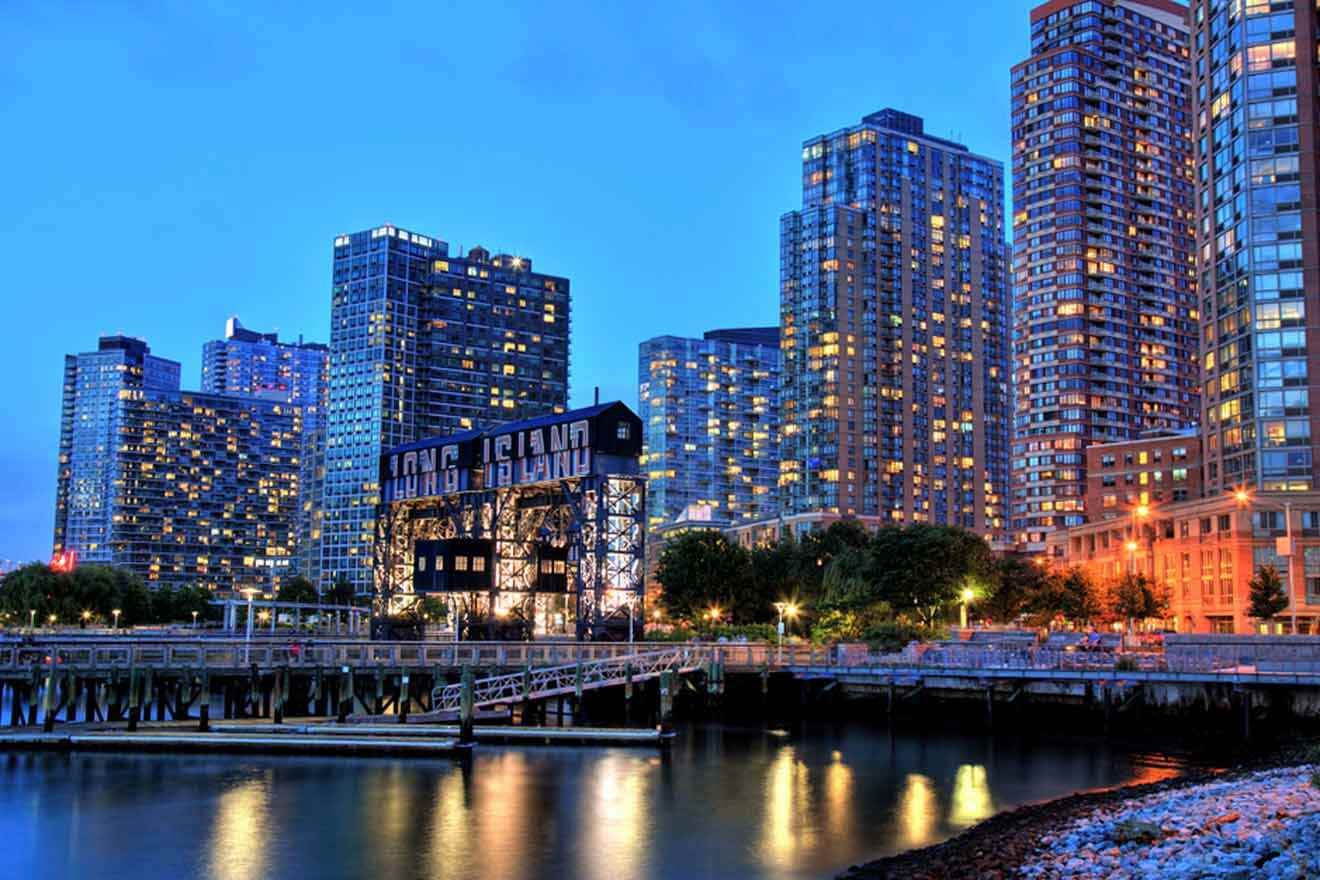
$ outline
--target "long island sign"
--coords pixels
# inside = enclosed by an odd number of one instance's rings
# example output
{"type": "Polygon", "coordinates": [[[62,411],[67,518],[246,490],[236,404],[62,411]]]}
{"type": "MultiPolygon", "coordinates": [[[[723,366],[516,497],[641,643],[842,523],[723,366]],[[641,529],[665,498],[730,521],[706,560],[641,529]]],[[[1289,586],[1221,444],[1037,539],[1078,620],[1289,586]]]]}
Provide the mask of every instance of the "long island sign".
{"type": "Polygon", "coordinates": [[[640,448],[640,420],[622,403],[612,403],[552,416],[408,444],[392,449],[380,459],[380,482],[385,503],[437,496],[478,489],[496,489],[579,478],[591,475],[597,453],[636,455],[640,448]]]}

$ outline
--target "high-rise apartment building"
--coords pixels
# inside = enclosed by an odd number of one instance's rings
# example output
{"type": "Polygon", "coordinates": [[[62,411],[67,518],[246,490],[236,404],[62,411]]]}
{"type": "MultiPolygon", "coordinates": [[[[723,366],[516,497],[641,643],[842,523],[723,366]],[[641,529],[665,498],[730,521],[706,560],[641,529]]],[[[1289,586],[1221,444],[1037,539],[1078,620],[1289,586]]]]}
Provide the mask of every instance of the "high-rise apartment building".
{"type": "Polygon", "coordinates": [[[779,432],[778,389],[780,366],[778,327],[711,330],[700,339],[671,336],[656,337],[642,342],[638,350],[639,413],[643,426],[642,471],[648,475],[647,504],[648,527],[653,529],[677,519],[690,504],[711,508],[715,519],[731,522],[760,519],[775,514],[779,465],[778,436],[779,432]]]}
{"type": "Polygon", "coordinates": [[[294,560],[302,414],[298,407],[271,401],[178,390],[179,364],[151,356],[145,342],[121,337],[103,337],[97,351],[66,357],[55,533],[55,552],[76,551],[81,561],[106,563],[134,570],[151,586],[199,585],[218,590],[277,588],[294,560]]]}
{"type": "Polygon", "coordinates": [[[371,551],[379,493],[378,464],[382,450],[413,440],[566,410],[568,400],[570,292],[567,278],[533,272],[530,259],[473,248],[465,255],[451,255],[446,242],[387,225],[334,239],[329,391],[321,543],[321,577],[325,583],[345,578],[363,592],[372,588],[371,551]]]}
{"type": "Polygon", "coordinates": [[[278,333],[260,333],[244,327],[234,316],[226,322],[224,339],[208,341],[203,345],[202,368],[202,391],[206,393],[247,396],[297,405],[303,413],[304,427],[313,430],[322,422],[327,393],[329,350],[328,345],[317,343],[279,341],[278,333]]]}
{"type": "Polygon", "coordinates": [[[882,517],[885,522],[950,524],[995,536],[1006,526],[1009,408],[1007,280],[1002,163],[972,153],[961,144],[926,134],[921,118],[888,109],[865,117],[860,124],[811,139],[803,146],[803,208],[781,218],[781,347],[782,355],[780,511],[786,515],[813,512],[882,517]]]}
{"type": "Polygon", "coordinates": [[[118,445],[113,418],[118,410],[118,401],[134,391],[177,391],[180,386],[180,363],[151,355],[148,345],[140,340],[122,336],[101,337],[97,351],[65,356],[53,550],[57,553],[76,548],[84,561],[110,562],[111,515],[110,502],[116,474],[113,461],[118,445]]]}
{"type": "MultiPolygon", "coordinates": [[[[1206,490],[1212,496],[1238,487],[1295,492],[1320,488],[1317,478],[1320,356],[1320,216],[1317,212],[1317,45],[1317,4],[1285,0],[1238,2],[1196,0],[1192,7],[1198,269],[1202,312],[1203,425],[1206,490]]],[[[1307,549],[1308,580],[1312,560],[1307,549]]]]}
{"type": "Polygon", "coordinates": [[[1050,0],[1031,11],[1031,56],[1012,70],[1015,411],[1013,437],[1012,528],[1018,545],[1039,552],[1049,531],[1082,524],[1087,511],[1085,451],[1088,444],[1132,440],[1149,430],[1182,428],[1197,422],[1200,406],[1197,379],[1198,306],[1194,267],[1189,44],[1184,5],[1166,0],[1050,0]]]}
{"type": "Polygon", "coordinates": [[[321,581],[319,540],[322,523],[321,504],[324,474],[324,421],[328,391],[329,347],[318,343],[280,341],[277,333],[260,333],[243,327],[236,316],[226,321],[225,338],[204,343],[202,360],[202,388],[205,393],[236,395],[297,405],[302,415],[300,493],[297,524],[297,566],[299,573],[317,583],[321,581]]]}

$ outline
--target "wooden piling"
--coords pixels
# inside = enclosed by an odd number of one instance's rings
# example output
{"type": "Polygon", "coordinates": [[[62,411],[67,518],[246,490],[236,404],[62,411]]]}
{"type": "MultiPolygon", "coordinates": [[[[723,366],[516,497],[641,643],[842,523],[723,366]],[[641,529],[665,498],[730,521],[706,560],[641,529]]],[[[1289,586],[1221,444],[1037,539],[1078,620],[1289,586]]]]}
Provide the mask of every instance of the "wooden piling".
{"type": "MultiPolygon", "coordinates": [[[[24,721],[21,709],[22,701],[21,703],[20,687],[19,683],[15,681],[9,682],[10,698],[10,726],[17,727],[22,726],[24,721]]],[[[3,687],[0,685],[0,695],[3,695],[3,687]]]]}
{"type": "Polygon", "coordinates": [[[55,668],[53,659],[47,671],[45,686],[42,697],[42,723],[43,731],[47,733],[53,732],[55,717],[54,694],[56,687],[55,668]]]}
{"type": "Polygon", "coordinates": [[[474,701],[474,680],[473,671],[471,665],[465,665],[462,671],[460,701],[460,728],[459,741],[460,745],[471,745],[474,741],[473,729],[474,701]]]}
{"type": "Polygon", "coordinates": [[[673,687],[673,672],[669,670],[663,670],[660,675],[658,692],[659,704],[659,713],[658,728],[661,734],[667,734],[672,733],[673,687]]]}
{"type": "Polygon", "coordinates": [[[128,732],[136,732],[139,718],[139,711],[138,680],[136,666],[130,668],[128,702],[128,732]]]}
{"type": "Polygon", "coordinates": [[[29,720],[28,721],[28,726],[36,726],[39,720],[38,715],[40,687],[40,671],[38,667],[34,666],[31,671],[31,679],[27,694],[29,720]]]}
{"type": "Polygon", "coordinates": [[[279,669],[274,672],[271,690],[271,716],[274,724],[282,724],[284,719],[285,680],[288,673],[288,669],[279,669]]]}

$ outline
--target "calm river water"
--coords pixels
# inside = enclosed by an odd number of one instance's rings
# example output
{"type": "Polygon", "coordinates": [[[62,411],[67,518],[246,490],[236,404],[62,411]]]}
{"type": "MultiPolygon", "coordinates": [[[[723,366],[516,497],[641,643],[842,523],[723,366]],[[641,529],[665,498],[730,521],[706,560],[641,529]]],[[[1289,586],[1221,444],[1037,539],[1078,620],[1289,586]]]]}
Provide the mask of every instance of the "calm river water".
{"type": "Polygon", "coordinates": [[[1096,740],[1035,740],[950,733],[900,732],[852,726],[807,728],[792,737],[711,727],[685,728],[667,758],[651,750],[481,747],[467,769],[446,761],[218,756],[48,755],[0,754],[0,840],[6,877],[260,880],[268,878],[596,878],[821,878],[854,863],[941,840],[1000,810],[1081,790],[1170,775],[1182,762],[1161,753],[1124,750],[1096,740]]]}

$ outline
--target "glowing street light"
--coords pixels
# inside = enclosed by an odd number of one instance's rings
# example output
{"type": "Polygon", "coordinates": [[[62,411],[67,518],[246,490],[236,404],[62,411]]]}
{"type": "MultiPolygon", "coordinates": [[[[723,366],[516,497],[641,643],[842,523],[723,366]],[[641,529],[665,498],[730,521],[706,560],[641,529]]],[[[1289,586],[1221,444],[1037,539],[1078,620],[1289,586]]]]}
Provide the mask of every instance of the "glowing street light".
{"type": "Polygon", "coordinates": [[[962,603],[960,609],[960,619],[961,629],[965,630],[968,626],[968,607],[970,602],[974,599],[975,593],[971,588],[964,588],[961,594],[962,603]]]}
{"type": "Polygon", "coordinates": [[[1281,548],[1276,540],[1276,555],[1288,558],[1288,577],[1286,586],[1291,614],[1291,633],[1297,635],[1297,608],[1296,591],[1294,587],[1294,571],[1297,567],[1292,527],[1291,501],[1280,502],[1271,500],[1256,499],[1244,486],[1233,491],[1233,496],[1237,503],[1250,511],[1252,503],[1269,506],[1282,510],[1285,520],[1285,535],[1282,549],[1287,552],[1279,552],[1281,548]]]}
{"type": "Polygon", "coordinates": [[[721,615],[721,609],[717,606],[711,606],[707,611],[705,617],[713,623],[719,622],[721,615]]]}
{"type": "Polygon", "coordinates": [[[113,620],[114,620],[113,629],[117,630],[120,616],[122,610],[117,608],[112,610],[113,620]]]}
{"type": "Polygon", "coordinates": [[[196,609],[191,612],[192,616],[192,621],[193,629],[197,629],[197,624],[199,612],[196,609]]]}
{"type": "Polygon", "coordinates": [[[779,661],[782,665],[782,654],[783,642],[785,631],[785,624],[784,620],[786,615],[790,619],[795,619],[799,612],[799,608],[794,602],[788,601],[779,601],[772,604],[779,616],[778,625],[778,641],[779,661]]]}

